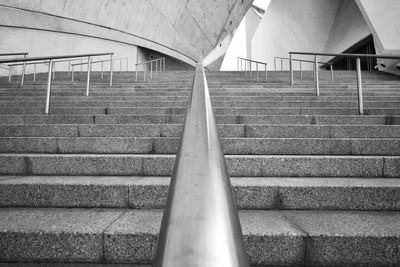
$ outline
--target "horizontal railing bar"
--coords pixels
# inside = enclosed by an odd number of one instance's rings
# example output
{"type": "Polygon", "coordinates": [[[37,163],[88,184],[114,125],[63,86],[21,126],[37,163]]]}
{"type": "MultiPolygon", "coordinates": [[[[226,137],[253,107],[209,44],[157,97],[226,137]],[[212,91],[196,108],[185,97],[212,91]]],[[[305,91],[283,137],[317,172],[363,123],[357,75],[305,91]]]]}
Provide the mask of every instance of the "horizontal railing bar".
{"type": "Polygon", "coordinates": [[[341,57],[361,58],[371,58],[390,59],[400,59],[400,56],[379,55],[371,54],[359,54],[341,53],[342,54],[334,53],[326,53],[306,52],[289,52],[289,54],[306,55],[328,56],[341,57]]]}
{"type": "Polygon", "coordinates": [[[0,64],[5,63],[24,62],[28,62],[45,60],[49,60],[66,59],[78,58],[100,56],[112,55],[115,53],[97,53],[95,54],[89,54],[69,55],[58,56],[46,57],[39,57],[23,58],[19,58],[4,60],[0,60],[0,64]]]}
{"type": "MultiPolygon", "coordinates": [[[[49,62],[49,60],[45,61],[41,61],[35,62],[25,63],[26,64],[24,65],[28,65],[43,64],[48,64],[49,62]]],[[[16,64],[10,64],[7,66],[11,67],[18,66],[23,66],[24,64],[24,63],[20,63],[16,64]]],[[[59,62],[58,60],[57,62],[59,62]]]]}
{"type": "Polygon", "coordinates": [[[267,63],[253,60],[243,58],[239,57],[238,58],[240,59],[251,62],[261,64],[267,65],[267,63]]]}
{"type": "MultiPolygon", "coordinates": [[[[315,62],[310,60],[296,59],[292,59],[292,61],[302,62],[313,63],[315,62]]],[[[276,59],[280,59],[289,60],[290,62],[290,58],[280,57],[275,57],[276,59]]],[[[325,62],[319,62],[317,63],[322,64],[333,65],[333,63],[325,62]]]]}
{"type": "Polygon", "coordinates": [[[157,59],[144,62],[140,63],[136,63],[135,65],[137,66],[138,65],[142,65],[157,61],[165,60],[164,56],[163,58],[159,58],[157,59]]]}
{"type": "MultiPolygon", "coordinates": [[[[108,60],[104,60],[92,61],[91,64],[99,63],[108,62],[111,60],[109,58],[108,60]]],[[[82,62],[84,63],[79,63],[71,64],[72,66],[81,65],[86,65],[89,63],[87,62],[82,62]]],[[[117,58],[112,60],[116,61],[119,60],[124,60],[129,58],[117,58]]]]}
{"type": "Polygon", "coordinates": [[[27,52],[23,53],[1,53],[0,56],[14,56],[23,55],[27,55],[30,53],[25,53],[27,52]]]}

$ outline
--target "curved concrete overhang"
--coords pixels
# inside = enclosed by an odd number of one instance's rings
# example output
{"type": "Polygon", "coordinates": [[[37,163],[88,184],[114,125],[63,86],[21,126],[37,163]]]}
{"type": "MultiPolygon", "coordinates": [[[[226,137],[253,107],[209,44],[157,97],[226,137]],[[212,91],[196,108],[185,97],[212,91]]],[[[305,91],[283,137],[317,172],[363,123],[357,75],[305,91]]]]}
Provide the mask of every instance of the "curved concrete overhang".
{"type": "Polygon", "coordinates": [[[133,1],[121,0],[0,0],[0,26],[10,28],[46,31],[85,36],[148,48],[178,59],[191,65],[195,65],[199,58],[206,56],[216,49],[227,49],[226,40],[230,38],[248,9],[251,5],[252,0],[237,0],[215,1],[200,0],[194,1],[172,0],[137,0],[133,1]],[[219,45],[223,42],[224,46],[219,45]]]}

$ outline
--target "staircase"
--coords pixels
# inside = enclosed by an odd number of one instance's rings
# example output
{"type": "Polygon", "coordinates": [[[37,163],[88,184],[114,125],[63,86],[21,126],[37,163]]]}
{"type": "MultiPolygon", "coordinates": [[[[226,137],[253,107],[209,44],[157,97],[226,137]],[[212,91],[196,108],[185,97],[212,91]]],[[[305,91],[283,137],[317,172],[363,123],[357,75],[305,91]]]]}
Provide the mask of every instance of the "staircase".
{"type": "MultiPolygon", "coordinates": [[[[254,266],[400,266],[400,81],[397,77],[376,73],[363,73],[365,116],[358,116],[355,72],[337,72],[334,83],[329,82],[329,73],[321,72],[321,96],[316,98],[309,72],[293,87],[288,86],[288,72],[269,73],[269,83],[255,83],[234,72],[207,72],[207,76],[226,160],[234,191],[250,263],[254,266]]],[[[3,78],[0,81],[0,239],[0,266],[12,266],[13,262],[25,262],[27,266],[33,263],[134,264],[141,266],[151,263],[181,130],[194,72],[164,72],[153,81],[133,83],[133,73],[119,73],[115,79],[116,85],[110,88],[95,75],[90,97],[85,97],[85,79],[69,83],[66,72],[57,74],[64,79],[53,84],[50,114],[44,116],[45,78],[35,84],[27,82],[23,89],[3,78]]]]}

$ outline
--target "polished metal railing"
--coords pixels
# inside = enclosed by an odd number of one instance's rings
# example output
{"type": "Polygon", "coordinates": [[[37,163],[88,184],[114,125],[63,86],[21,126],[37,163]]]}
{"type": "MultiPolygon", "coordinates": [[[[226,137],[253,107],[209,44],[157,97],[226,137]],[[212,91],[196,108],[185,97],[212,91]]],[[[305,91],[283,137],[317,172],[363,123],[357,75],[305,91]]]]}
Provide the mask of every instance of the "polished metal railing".
{"type": "MultiPolygon", "coordinates": [[[[293,55],[306,55],[314,57],[316,77],[315,81],[316,95],[319,96],[320,94],[320,88],[318,70],[318,66],[317,62],[319,56],[337,57],[346,58],[356,58],[357,85],[358,97],[358,104],[359,114],[362,115],[364,114],[363,95],[361,68],[361,58],[365,58],[388,59],[399,59],[400,61],[400,56],[374,55],[376,54],[356,54],[340,53],[342,54],[334,53],[327,53],[305,52],[289,52],[291,59],[293,55]]],[[[290,82],[293,86],[293,69],[291,66],[290,71],[290,82]]],[[[292,65],[292,62],[289,64],[292,65]]]]}
{"type": "Polygon", "coordinates": [[[189,266],[206,267],[244,267],[248,266],[246,253],[244,247],[241,229],[230,182],[218,134],[203,66],[197,65],[190,101],[188,105],[179,151],[176,158],[174,170],[170,184],[166,207],[163,217],[154,263],[155,267],[185,267],[189,266]]]}
{"type": "MultiPolygon", "coordinates": [[[[278,56],[274,57],[274,68],[276,72],[277,70],[277,66],[276,61],[277,63],[277,59],[280,60],[281,64],[280,63],[281,69],[282,72],[283,70],[283,61],[285,60],[289,62],[289,70],[290,68],[290,60],[294,61],[299,62],[299,65],[300,79],[303,79],[303,67],[302,63],[310,63],[315,64],[315,61],[300,59],[293,59],[282,57],[276,57],[278,56]]],[[[319,61],[318,64],[327,65],[330,67],[331,81],[332,83],[334,79],[333,64],[328,62],[323,62],[319,61]]],[[[313,78],[315,82],[316,77],[315,66],[313,69],[313,78]]]]}
{"type": "Polygon", "coordinates": [[[165,58],[159,58],[157,59],[148,61],[140,63],[135,64],[136,66],[135,76],[136,76],[135,80],[138,81],[138,66],[144,65],[143,66],[143,73],[144,81],[146,81],[146,75],[147,71],[150,71],[150,79],[154,78],[153,77],[153,62],[155,65],[155,74],[157,77],[158,73],[160,73],[164,71],[165,71],[165,58]],[[148,70],[148,66],[150,66],[150,70],[148,70]]]}
{"type": "MultiPolygon", "coordinates": [[[[27,57],[29,53],[25,52],[21,52],[23,53],[2,53],[1,52],[0,57],[17,56],[23,56],[23,58],[25,58],[27,57]]],[[[24,84],[24,79],[25,75],[26,67],[25,63],[24,63],[20,65],[22,65],[21,86],[25,85],[24,84]]],[[[11,81],[12,69],[10,68],[8,69],[9,73],[9,83],[11,83],[11,81]]]]}
{"type": "MultiPolygon", "coordinates": [[[[46,101],[45,114],[49,113],[50,102],[51,86],[53,68],[54,62],[57,62],[58,60],[71,59],[84,58],[88,58],[89,66],[88,64],[87,79],[86,96],[89,96],[90,84],[91,66],[91,62],[93,57],[104,56],[111,56],[111,61],[112,62],[113,53],[97,53],[95,54],[91,54],[69,55],[44,57],[19,58],[0,60],[0,64],[11,63],[17,63],[21,62],[25,64],[32,62],[48,61],[49,66],[48,71],[48,79],[47,84],[46,101]]],[[[110,76],[110,86],[112,86],[112,72],[113,64],[111,63],[110,68],[111,75],[110,76]]],[[[23,71],[22,85],[23,86],[24,77],[24,73],[23,71]]]]}
{"type": "MultiPolygon", "coordinates": [[[[120,62],[119,66],[120,65],[119,71],[122,71],[123,69],[123,61],[126,61],[126,71],[130,70],[129,69],[129,60],[126,56],[125,58],[118,58],[114,59],[113,58],[114,62],[119,61],[120,62]]],[[[101,79],[104,79],[104,63],[112,61],[109,59],[106,60],[102,60],[92,61],[92,65],[95,64],[101,64],[101,79]]],[[[88,62],[79,62],[81,63],[76,63],[72,64],[70,63],[72,71],[71,79],[74,81],[74,67],[77,66],[81,66],[81,73],[82,71],[82,66],[84,65],[88,65],[88,62]]],[[[111,73],[110,74],[111,76],[111,73]]]]}
{"type": "Polygon", "coordinates": [[[257,66],[261,65],[264,66],[265,76],[265,81],[268,81],[267,64],[267,63],[238,57],[237,60],[237,70],[243,73],[243,75],[246,75],[248,71],[250,75],[250,79],[253,79],[253,71],[256,73],[256,81],[259,81],[259,67],[257,66]],[[255,69],[253,70],[252,67],[254,63],[255,65],[255,69]]]}

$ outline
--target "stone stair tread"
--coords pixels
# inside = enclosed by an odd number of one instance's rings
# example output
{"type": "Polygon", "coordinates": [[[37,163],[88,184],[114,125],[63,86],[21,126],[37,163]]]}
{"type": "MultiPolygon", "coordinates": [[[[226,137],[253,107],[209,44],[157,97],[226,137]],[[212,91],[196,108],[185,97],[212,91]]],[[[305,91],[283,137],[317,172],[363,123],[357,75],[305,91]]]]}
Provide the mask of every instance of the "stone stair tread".
{"type": "MultiPolygon", "coordinates": [[[[301,265],[305,264],[323,266],[331,265],[370,264],[382,265],[399,264],[400,258],[397,248],[400,241],[400,212],[312,211],[250,211],[239,211],[246,248],[251,264],[264,265],[301,265]]],[[[35,261],[44,260],[78,262],[141,263],[150,263],[153,255],[153,248],[158,235],[163,210],[87,209],[35,209],[13,208],[11,209],[0,209],[0,227],[2,259],[8,261],[35,261]],[[32,246],[31,240],[35,240],[35,246],[32,246]]]]}
{"type": "MultiPolygon", "coordinates": [[[[282,177],[232,177],[231,181],[239,209],[299,209],[372,210],[400,210],[400,179],[358,178],[345,177],[335,178],[302,177],[298,178],[282,177]]],[[[0,176],[0,189],[4,192],[0,197],[0,206],[5,207],[86,207],[142,208],[164,208],[170,177],[116,176],[0,176]]]]}

